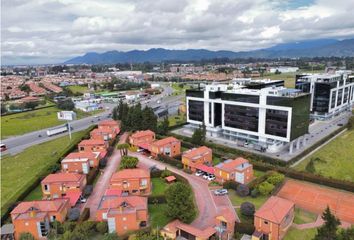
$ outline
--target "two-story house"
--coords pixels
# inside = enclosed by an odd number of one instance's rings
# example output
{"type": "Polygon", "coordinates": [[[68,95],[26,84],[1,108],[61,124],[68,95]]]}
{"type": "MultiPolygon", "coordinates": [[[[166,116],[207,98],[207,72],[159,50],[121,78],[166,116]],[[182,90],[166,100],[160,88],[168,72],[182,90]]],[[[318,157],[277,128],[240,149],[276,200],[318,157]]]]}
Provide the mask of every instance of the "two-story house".
{"type": "Polygon", "coordinates": [[[150,193],[151,191],[151,187],[150,174],[148,170],[136,168],[137,169],[127,169],[121,170],[113,174],[110,181],[110,185],[109,188],[112,189],[118,189],[125,193],[136,195],[145,195],[150,193]]]}
{"type": "Polygon", "coordinates": [[[65,172],[71,173],[75,173],[88,174],[90,170],[90,167],[95,168],[99,166],[100,157],[100,153],[98,152],[75,152],[68,154],[61,162],[62,171],[65,172]]]}
{"type": "Polygon", "coordinates": [[[145,130],[143,131],[138,131],[132,134],[129,138],[129,142],[132,146],[141,147],[146,149],[154,140],[155,142],[155,134],[153,131],[149,130],[145,130]]]}
{"type": "Polygon", "coordinates": [[[164,155],[172,157],[174,157],[180,154],[181,152],[181,142],[177,139],[173,137],[169,137],[159,140],[156,141],[151,144],[150,151],[152,156],[155,157],[160,154],[160,155],[164,155]]]}
{"type": "Polygon", "coordinates": [[[182,153],[182,162],[184,169],[188,169],[194,172],[198,169],[198,166],[203,165],[211,166],[212,164],[212,150],[209,148],[205,146],[201,146],[201,147],[188,150],[182,153]]]}
{"type": "Polygon", "coordinates": [[[221,163],[217,164],[214,168],[214,172],[217,181],[224,182],[230,180],[232,180],[242,184],[246,184],[253,180],[253,168],[252,164],[249,163],[249,161],[241,157],[240,157],[233,160],[227,160],[221,163]]]}

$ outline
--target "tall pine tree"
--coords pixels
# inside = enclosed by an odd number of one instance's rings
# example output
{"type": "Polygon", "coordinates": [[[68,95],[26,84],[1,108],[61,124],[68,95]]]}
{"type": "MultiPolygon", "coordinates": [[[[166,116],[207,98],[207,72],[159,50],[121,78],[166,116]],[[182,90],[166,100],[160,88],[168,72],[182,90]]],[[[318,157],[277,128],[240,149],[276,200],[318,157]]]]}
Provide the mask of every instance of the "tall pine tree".
{"type": "Polygon", "coordinates": [[[329,207],[327,205],[327,207],[323,213],[322,216],[323,221],[324,219],[324,223],[319,229],[318,227],[317,233],[314,239],[315,240],[336,240],[337,238],[337,233],[338,227],[341,223],[339,219],[334,216],[331,212],[329,207]]]}

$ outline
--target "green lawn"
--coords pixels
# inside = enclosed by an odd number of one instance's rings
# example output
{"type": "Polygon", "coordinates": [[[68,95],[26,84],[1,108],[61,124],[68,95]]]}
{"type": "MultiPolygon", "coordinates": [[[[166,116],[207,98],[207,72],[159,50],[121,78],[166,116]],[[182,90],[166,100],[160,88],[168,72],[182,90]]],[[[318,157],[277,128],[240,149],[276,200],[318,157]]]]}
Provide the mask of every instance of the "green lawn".
{"type": "Polygon", "coordinates": [[[85,93],[89,91],[87,86],[81,85],[75,85],[73,86],[68,86],[67,88],[71,90],[74,94],[80,93],[81,94],[85,93]]]}
{"type": "Polygon", "coordinates": [[[214,166],[221,162],[221,158],[219,157],[213,156],[212,161],[213,166],[214,166]]]}
{"type": "Polygon", "coordinates": [[[174,91],[174,94],[178,95],[180,94],[184,94],[185,92],[185,90],[190,88],[190,86],[182,83],[172,83],[172,87],[174,91]]]}
{"type": "Polygon", "coordinates": [[[169,119],[169,126],[171,127],[176,125],[181,124],[186,122],[186,114],[182,114],[182,113],[179,115],[175,115],[171,116],[167,119],[169,119]]]}
{"type": "Polygon", "coordinates": [[[24,200],[27,201],[41,200],[42,198],[42,190],[41,185],[38,185],[33,191],[29,193],[24,200]]]}
{"type": "Polygon", "coordinates": [[[239,206],[244,202],[250,202],[254,204],[256,209],[256,210],[263,205],[263,204],[269,197],[270,196],[265,196],[259,195],[258,197],[254,198],[250,197],[252,196],[243,197],[239,197],[236,193],[236,191],[229,189],[229,194],[228,194],[231,201],[234,206],[239,206]]]}
{"type": "MultiPolygon", "coordinates": [[[[40,109],[27,112],[19,113],[1,117],[1,139],[3,139],[11,136],[22,135],[26,133],[60,125],[67,123],[57,119],[57,112],[61,110],[54,106],[48,108],[40,109]]],[[[105,111],[101,109],[87,113],[82,111],[77,110],[77,119],[79,119],[97,114],[105,111]]]]}
{"type": "Polygon", "coordinates": [[[284,240],[298,240],[302,239],[306,240],[309,239],[313,239],[317,232],[317,230],[316,228],[306,229],[301,230],[291,227],[286,234],[284,238],[284,240]]]}
{"type": "Polygon", "coordinates": [[[307,158],[302,162],[295,167],[295,169],[300,170],[305,170],[306,166],[311,158],[319,157],[322,161],[315,161],[315,167],[316,173],[327,177],[331,177],[342,180],[346,180],[354,182],[354,163],[353,159],[354,153],[354,130],[345,132],[329,143],[324,146],[319,150],[312,155],[307,158]]]}
{"type": "Polygon", "coordinates": [[[295,214],[294,223],[299,224],[303,224],[308,223],[315,222],[317,218],[317,215],[313,213],[309,212],[299,208],[296,208],[295,210],[295,214]]]}
{"type": "Polygon", "coordinates": [[[163,227],[172,220],[170,217],[166,216],[167,206],[167,204],[150,204],[149,203],[148,208],[150,219],[150,224],[152,228],[159,228],[159,229],[163,227]]]}
{"type": "Polygon", "coordinates": [[[152,196],[163,195],[164,195],[165,190],[168,188],[168,184],[166,183],[164,179],[158,178],[152,178],[152,196]]]}
{"type": "MultiPolygon", "coordinates": [[[[1,164],[1,210],[3,215],[6,209],[8,209],[10,205],[16,201],[20,195],[40,177],[43,177],[48,174],[50,168],[57,163],[62,154],[73,144],[77,144],[83,136],[87,134],[87,131],[81,131],[73,134],[73,137],[71,143],[68,136],[61,137],[54,140],[33,146],[14,156],[7,155],[2,157],[1,164]]],[[[34,198],[37,196],[38,192],[32,192],[28,198],[34,198]]]]}
{"type": "Polygon", "coordinates": [[[254,177],[256,177],[257,178],[262,176],[265,175],[265,172],[257,170],[253,170],[254,172],[254,177]]]}

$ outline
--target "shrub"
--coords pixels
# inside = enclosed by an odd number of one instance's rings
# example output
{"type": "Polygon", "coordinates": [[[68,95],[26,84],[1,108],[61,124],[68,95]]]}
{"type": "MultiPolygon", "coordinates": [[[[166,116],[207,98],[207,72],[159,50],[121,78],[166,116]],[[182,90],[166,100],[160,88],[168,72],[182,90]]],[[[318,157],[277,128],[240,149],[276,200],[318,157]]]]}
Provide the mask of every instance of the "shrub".
{"type": "Polygon", "coordinates": [[[85,221],[79,224],[78,224],[74,230],[75,233],[80,233],[80,235],[89,236],[93,235],[95,231],[96,227],[96,222],[92,221],[85,221]]]}
{"type": "Polygon", "coordinates": [[[31,233],[27,232],[23,233],[21,233],[19,239],[22,240],[35,240],[35,239],[31,233]]]}
{"type": "Polygon", "coordinates": [[[118,240],[120,239],[116,233],[114,232],[112,233],[107,233],[104,235],[102,240],[118,240]]]}
{"type": "Polygon", "coordinates": [[[61,222],[57,221],[52,221],[54,222],[50,223],[51,227],[54,231],[55,234],[63,234],[64,230],[63,228],[63,224],[61,222]]]}
{"type": "Polygon", "coordinates": [[[280,183],[284,180],[285,176],[283,174],[279,173],[275,172],[277,173],[274,173],[267,178],[267,182],[271,183],[272,185],[276,185],[280,183]]]}
{"type": "Polygon", "coordinates": [[[256,198],[259,194],[259,192],[257,188],[254,188],[251,192],[251,196],[252,198],[256,198]]]}
{"type": "Polygon", "coordinates": [[[66,222],[64,222],[63,225],[63,231],[66,232],[72,232],[74,229],[76,225],[76,223],[68,221],[66,222]]]}
{"type": "Polygon", "coordinates": [[[164,178],[172,175],[171,171],[170,171],[166,168],[161,172],[160,177],[163,178],[164,178]]]}
{"type": "Polygon", "coordinates": [[[253,234],[255,229],[253,224],[249,223],[245,223],[241,222],[243,223],[236,222],[235,227],[235,232],[237,232],[241,234],[246,234],[251,235],[253,234]]]}
{"type": "Polygon", "coordinates": [[[99,168],[102,169],[106,167],[107,163],[107,158],[106,157],[102,159],[101,159],[99,163],[99,168]]]}
{"type": "Polygon", "coordinates": [[[71,221],[77,221],[79,219],[80,215],[80,210],[77,208],[72,208],[69,212],[68,216],[68,220],[71,221]]]}
{"type": "Polygon", "coordinates": [[[229,181],[225,181],[223,184],[223,188],[237,190],[237,188],[239,184],[239,183],[236,182],[231,180],[227,180],[229,181]]]}
{"type": "Polygon", "coordinates": [[[84,197],[86,198],[91,195],[91,194],[93,190],[93,185],[86,185],[83,192],[84,197]]]}
{"type": "Polygon", "coordinates": [[[249,195],[250,190],[248,186],[244,184],[240,184],[237,186],[236,193],[241,197],[247,197],[245,196],[249,195]]]}
{"type": "Polygon", "coordinates": [[[266,181],[258,185],[258,190],[261,194],[265,196],[270,194],[274,188],[275,186],[272,184],[266,181]]]}
{"type": "Polygon", "coordinates": [[[151,204],[157,204],[166,203],[166,199],[165,195],[158,195],[156,196],[149,196],[148,199],[148,203],[151,204]]]}
{"type": "Polygon", "coordinates": [[[96,225],[96,231],[102,234],[107,233],[108,231],[108,226],[107,222],[98,222],[96,225]]]}
{"type": "Polygon", "coordinates": [[[253,204],[249,202],[245,202],[241,204],[240,210],[243,215],[248,216],[253,216],[255,212],[255,208],[254,204],[253,204]]]}
{"type": "Polygon", "coordinates": [[[130,156],[123,156],[121,160],[119,168],[122,169],[129,169],[136,168],[137,165],[139,161],[138,158],[130,156]]]}

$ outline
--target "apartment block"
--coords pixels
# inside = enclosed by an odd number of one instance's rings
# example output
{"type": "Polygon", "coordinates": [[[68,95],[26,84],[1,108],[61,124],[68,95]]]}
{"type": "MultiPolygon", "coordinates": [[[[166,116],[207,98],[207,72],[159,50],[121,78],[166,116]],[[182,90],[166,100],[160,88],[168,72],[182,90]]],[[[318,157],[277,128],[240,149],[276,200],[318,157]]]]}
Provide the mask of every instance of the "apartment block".
{"type": "Polygon", "coordinates": [[[191,127],[197,127],[205,123],[208,136],[225,138],[243,146],[248,143],[252,143],[255,149],[260,151],[277,152],[296,139],[308,133],[310,108],[310,94],[297,89],[289,89],[281,86],[284,81],[262,80],[247,80],[237,81],[232,84],[224,84],[206,85],[204,89],[194,89],[186,91],[187,121],[191,127]]]}

